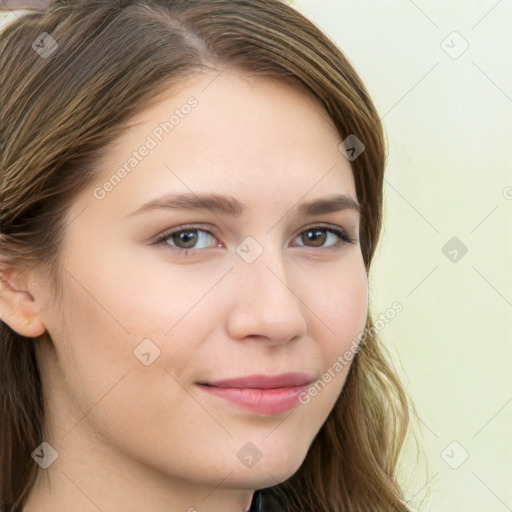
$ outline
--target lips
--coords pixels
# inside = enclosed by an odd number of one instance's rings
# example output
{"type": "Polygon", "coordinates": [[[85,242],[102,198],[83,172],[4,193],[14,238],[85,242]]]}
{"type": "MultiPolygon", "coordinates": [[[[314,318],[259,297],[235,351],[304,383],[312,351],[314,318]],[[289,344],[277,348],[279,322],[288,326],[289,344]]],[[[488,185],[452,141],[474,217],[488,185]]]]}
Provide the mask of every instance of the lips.
{"type": "Polygon", "coordinates": [[[231,403],[234,407],[265,415],[274,415],[286,412],[300,404],[299,397],[315,379],[307,374],[298,372],[270,376],[266,375],[254,375],[210,382],[203,382],[197,383],[198,387],[204,391],[210,396],[231,403]]]}
{"type": "Polygon", "coordinates": [[[197,384],[220,388],[237,388],[268,389],[289,388],[305,386],[311,383],[315,378],[305,373],[295,372],[270,376],[261,374],[209,382],[201,382],[197,384]]]}

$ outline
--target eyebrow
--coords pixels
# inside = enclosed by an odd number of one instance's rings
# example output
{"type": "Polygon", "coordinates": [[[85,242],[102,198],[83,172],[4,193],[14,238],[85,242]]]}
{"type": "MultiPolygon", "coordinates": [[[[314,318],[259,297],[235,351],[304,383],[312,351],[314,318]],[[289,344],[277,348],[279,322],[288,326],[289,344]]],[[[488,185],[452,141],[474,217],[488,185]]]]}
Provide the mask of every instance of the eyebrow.
{"type": "MultiPolygon", "coordinates": [[[[167,194],[149,201],[136,210],[127,215],[129,217],[149,212],[165,210],[169,209],[174,210],[206,210],[235,217],[241,217],[247,210],[247,206],[232,196],[228,196],[216,194],[206,194],[186,193],[184,194],[167,194]]],[[[355,199],[345,194],[339,194],[300,203],[296,208],[297,214],[304,217],[325,214],[348,209],[361,213],[361,206],[355,199]]]]}

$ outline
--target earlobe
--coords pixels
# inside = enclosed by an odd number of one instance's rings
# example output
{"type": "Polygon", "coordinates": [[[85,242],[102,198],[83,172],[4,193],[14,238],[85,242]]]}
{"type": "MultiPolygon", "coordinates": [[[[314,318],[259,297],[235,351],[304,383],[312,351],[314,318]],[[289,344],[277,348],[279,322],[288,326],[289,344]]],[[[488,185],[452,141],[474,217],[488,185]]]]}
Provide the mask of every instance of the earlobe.
{"type": "Polygon", "coordinates": [[[19,274],[15,278],[12,271],[13,270],[0,270],[0,320],[7,324],[10,328],[22,336],[34,338],[42,335],[46,330],[45,326],[40,317],[38,304],[33,296],[26,288],[26,279],[23,275],[19,274]]]}

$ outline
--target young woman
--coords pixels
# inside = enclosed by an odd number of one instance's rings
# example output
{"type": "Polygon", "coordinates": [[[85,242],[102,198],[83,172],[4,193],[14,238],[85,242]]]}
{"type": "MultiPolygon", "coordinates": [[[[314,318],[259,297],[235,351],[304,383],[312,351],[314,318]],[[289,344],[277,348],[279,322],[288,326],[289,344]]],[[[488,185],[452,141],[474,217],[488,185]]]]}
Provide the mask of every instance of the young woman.
{"type": "Polygon", "coordinates": [[[368,273],[380,232],[385,149],[379,117],[358,75],[337,47],[305,17],[279,0],[61,0],[49,12],[25,14],[5,28],[0,39],[0,88],[3,94],[0,127],[0,408],[0,507],[2,511],[178,511],[189,512],[290,511],[408,511],[396,474],[397,460],[408,425],[408,398],[380,346],[368,306],[368,273]]]}

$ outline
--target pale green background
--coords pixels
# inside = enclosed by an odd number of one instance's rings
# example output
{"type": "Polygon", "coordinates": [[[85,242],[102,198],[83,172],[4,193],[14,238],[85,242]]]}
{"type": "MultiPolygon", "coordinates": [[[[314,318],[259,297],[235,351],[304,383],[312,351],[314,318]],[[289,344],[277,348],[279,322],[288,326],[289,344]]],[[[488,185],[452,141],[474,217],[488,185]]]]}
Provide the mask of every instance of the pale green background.
{"type": "MultiPolygon", "coordinates": [[[[376,318],[398,300],[405,309],[381,331],[381,337],[392,351],[397,367],[417,405],[421,419],[415,422],[422,427],[424,458],[416,463],[410,450],[404,453],[407,465],[403,480],[411,504],[426,512],[504,512],[512,510],[512,347],[512,240],[512,175],[511,171],[512,119],[512,2],[508,0],[442,2],[401,0],[384,1],[298,0],[293,4],[335,40],[361,75],[382,117],[390,149],[385,186],[385,227],[371,273],[371,304],[376,318]],[[455,30],[470,44],[467,50],[454,60],[440,44],[455,30]],[[455,236],[469,249],[456,263],[449,260],[440,249],[455,236]],[[451,468],[459,463],[466,451],[469,457],[456,469],[451,468]],[[443,451],[453,440],[458,443],[443,451]]],[[[462,41],[452,37],[445,42],[456,52],[462,41]]]]}
{"type": "MultiPolygon", "coordinates": [[[[427,465],[410,462],[404,484],[420,511],[449,512],[504,512],[512,510],[512,199],[512,168],[512,4],[511,0],[469,1],[386,1],[298,0],[293,4],[334,39],[364,80],[383,120],[390,152],[385,185],[385,228],[373,267],[370,285],[372,306],[376,317],[398,299],[405,309],[381,331],[381,337],[391,349],[420,414],[427,465]],[[440,45],[452,31],[457,31],[470,45],[458,59],[452,59],[440,45]],[[467,254],[453,263],[440,250],[455,235],[469,248],[467,254]],[[465,449],[470,456],[455,470],[444,459],[455,465],[461,461],[465,449]],[[448,450],[443,460],[441,453],[454,440],[460,443],[448,450]],[[426,483],[431,492],[426,499],[426,483]]],[[[454,52],[461,40],[447,40],[454,52]]]]}

